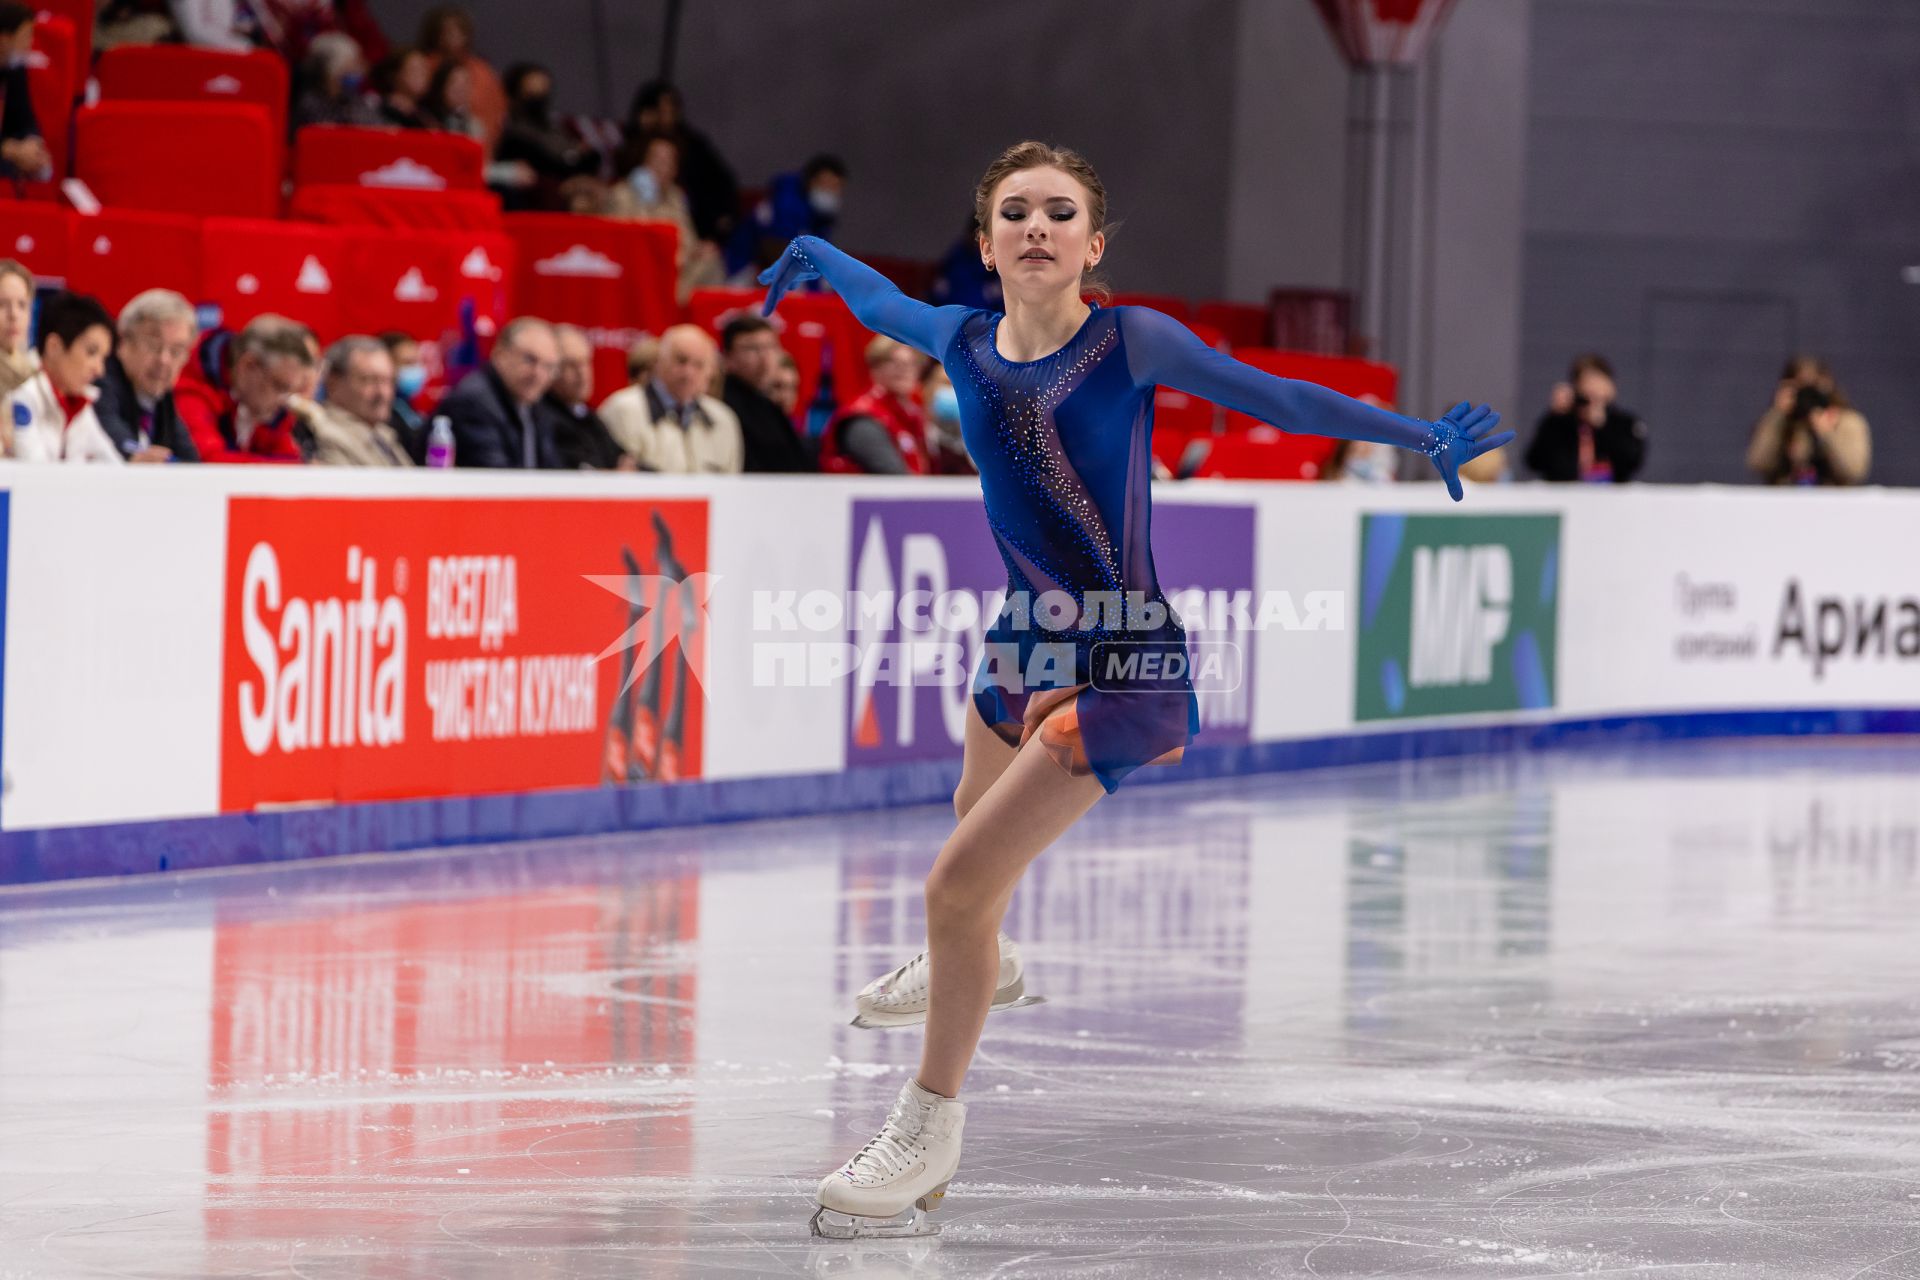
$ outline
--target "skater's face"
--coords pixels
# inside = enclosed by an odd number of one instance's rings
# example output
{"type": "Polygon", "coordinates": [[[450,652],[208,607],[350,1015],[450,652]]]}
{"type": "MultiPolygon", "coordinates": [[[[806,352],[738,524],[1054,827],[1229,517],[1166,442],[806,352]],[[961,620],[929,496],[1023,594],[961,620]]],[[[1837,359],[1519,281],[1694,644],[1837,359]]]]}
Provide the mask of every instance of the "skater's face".
{"type": "Polygon", "coordinates": [[[1104,250],[1104,233],[1092,230],[1088,212],[1091,203],[1085,188],[1074,177],[1054,167],[1039,167],[1010,174],[999,183],[990,201],[991,229],[982,244],[982,258],[997,271],[1007,292],[1032,300],[1063,290],[1078,290],[1083,274],[1099,262],[1104,250]]]}

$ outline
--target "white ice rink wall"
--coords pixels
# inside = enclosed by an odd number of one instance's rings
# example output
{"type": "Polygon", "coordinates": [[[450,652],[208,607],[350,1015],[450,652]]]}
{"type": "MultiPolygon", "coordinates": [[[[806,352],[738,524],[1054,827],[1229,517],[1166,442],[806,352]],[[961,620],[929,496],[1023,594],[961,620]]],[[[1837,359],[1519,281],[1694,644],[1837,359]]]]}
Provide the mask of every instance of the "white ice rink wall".
{"type": "MultiPolygon", "coordinates": [[[[969,663],[1005,577],[971,481],[440,474],[249,467],[82,469],[4,467],[6,550],[0,883],[557,834],[937,799],[956,778],[966,688],[937,680],[939,647],[969,663]],[[629,597],[663,606],[666,638],[692,627],[659,651],[659,687],[632,690],[672,749],[674,781],[614,782],[609,752],[630,621],[644,651],[653,626],[629,597]],[[853,590],[894,593],[927,628],[835,611],[853,590]],[[846,664],[890,654],[873,679],[841,674],[846,664]]],[[[1438,487],[1208,483],[1157,486],[1153,538],[1162,585],[1198,639],[1230,644],[1240,669],[1201,696],[1205,728],[1185,766],[1142,771],[1142,781],[1619,735],[1908,731],[1920,724],[1920,493],[1482,486],[1454,505],[1438,487]]]]}

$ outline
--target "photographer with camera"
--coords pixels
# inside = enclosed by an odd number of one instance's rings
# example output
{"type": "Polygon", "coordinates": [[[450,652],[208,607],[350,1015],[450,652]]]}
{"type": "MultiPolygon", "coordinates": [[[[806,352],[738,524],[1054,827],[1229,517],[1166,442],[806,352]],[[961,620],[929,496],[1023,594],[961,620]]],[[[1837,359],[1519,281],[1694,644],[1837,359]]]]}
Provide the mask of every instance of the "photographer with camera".
{"type": "Polygon", "coordinates": [[[1541,417],[1525,456],[1526,466],[1542,479],[1555,482],[1624,483],[1634,478],[1644,463],[1648,445],[1647,425],[1615,403],[1617,390],[1611,365],[1604,357],[1590,353],[1574,360],[1567,382],[1555,386],[1548,412],[1541,417]]]}
{"type": "Polygon", "coordinates": [[[1867,419],[1848,404],[1823,361],[1803,356],[1790,361],[1784,370],[1771,407],[1756,424],[1747,454],[1747,466],[1766,484],[1858,485],[1866,481],[1871,461],[1871,437],[1867,419]]]}

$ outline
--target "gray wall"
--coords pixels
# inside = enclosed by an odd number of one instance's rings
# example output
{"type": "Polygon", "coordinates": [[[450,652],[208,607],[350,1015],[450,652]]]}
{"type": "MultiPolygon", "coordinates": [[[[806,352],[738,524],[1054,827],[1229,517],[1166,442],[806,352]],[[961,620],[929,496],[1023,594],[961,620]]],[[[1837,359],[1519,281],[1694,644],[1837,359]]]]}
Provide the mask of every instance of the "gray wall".
{"type": "Polygon", "coordinates": [[[1920,4],[1899,0],[1536,0],[1533,23],[1524,282],[1523,392],[1535,412],[1572,355],[1589,347],[1610,355],[1620,372],[1623,401],[1646,416],[1652,433],[1649,479],[1741,481],[1743,447],[1785,357],[1796,349],[1822,353],[1874,427],[1876,482],[1920,483],[1920,288],[1902,281],[1902,268],[1920,262],[1920,4]]]}

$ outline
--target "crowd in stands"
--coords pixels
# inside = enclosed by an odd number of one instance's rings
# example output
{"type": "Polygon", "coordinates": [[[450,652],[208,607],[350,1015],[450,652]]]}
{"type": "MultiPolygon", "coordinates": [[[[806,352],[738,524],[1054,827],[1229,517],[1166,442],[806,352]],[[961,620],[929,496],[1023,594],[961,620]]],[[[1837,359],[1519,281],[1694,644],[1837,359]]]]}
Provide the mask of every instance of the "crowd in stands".
{"type": "MultiPolygon", "coordinates": [[[[430,390],[419,341],[402,332],[317,335],[298,321],[271,314],[201,333],[194,303],[177,292],[149,288],[111,316],[94,298],[57,291],[38,298],[31,272],[0,260],[0,447],[18,461],[425,465],[610,471],[969,474],[952,386],[937,363],[884,336],[838,358],[865,361],[866,390],[801,406],[802,368],[776,328],[747,307],[734,307],[713,325],[675,324],[633,346],[623,387],[595,388],[593,340],[581,329],[528,315],[508,320],[451,387],[430,390]]],[[[292,68],[286,127],[337,125],[460,134],[486,148],[485,181],[505,211],[555,211],[672,225],[677,232],[674,290],[683,311],[698,290],[745,286],[799,234],[832,238],[848,188],[848,166],[825,152],[745,193],[717,145],[690,122],[679,89],[661,80],[642,84],[618,123],[561,115],[550,69],[524,60],[498,70],[477,52],[473,18],[458,5],[431,9],[408,44],[394,43],[362,0],[108,0],[92,35],[94,48],[172,41],[225,50],[272,49],[292,68]]],[[[1474,460],[1468,479],[1624,483],[1641,474],[1649,449],[1648,425],[1619,404],[1614,370],[1601,355],[1579,357],[1525,443],[1474,460]]],[[[1868,478],[1871,436],[1823,363],[1803,357],[1790,363],[1752,437],[1746,465],[1772,484],[1859,484],[1868,478]]],[[[21,182],[47,176],[50,156],[30,95],[35,10],[0,0],[0,175],[21,182]]],[[[1428,474],[1422,460],[1362,442],[1328,442],[1289,474],[1362,484],[1428,474]]],[[[969,224],[940,261],[926,264],[914,292],[934,302],[998,307],[998,280],[982,268],[969,224]]],[[[1231,416],[1202,412],[1202,427],[1155,450],[1157,476],[1237,474],[1206,467],[1231,416]]],[[[1257,443],[1278,434],[1255,425],[1257,443]]]]}

